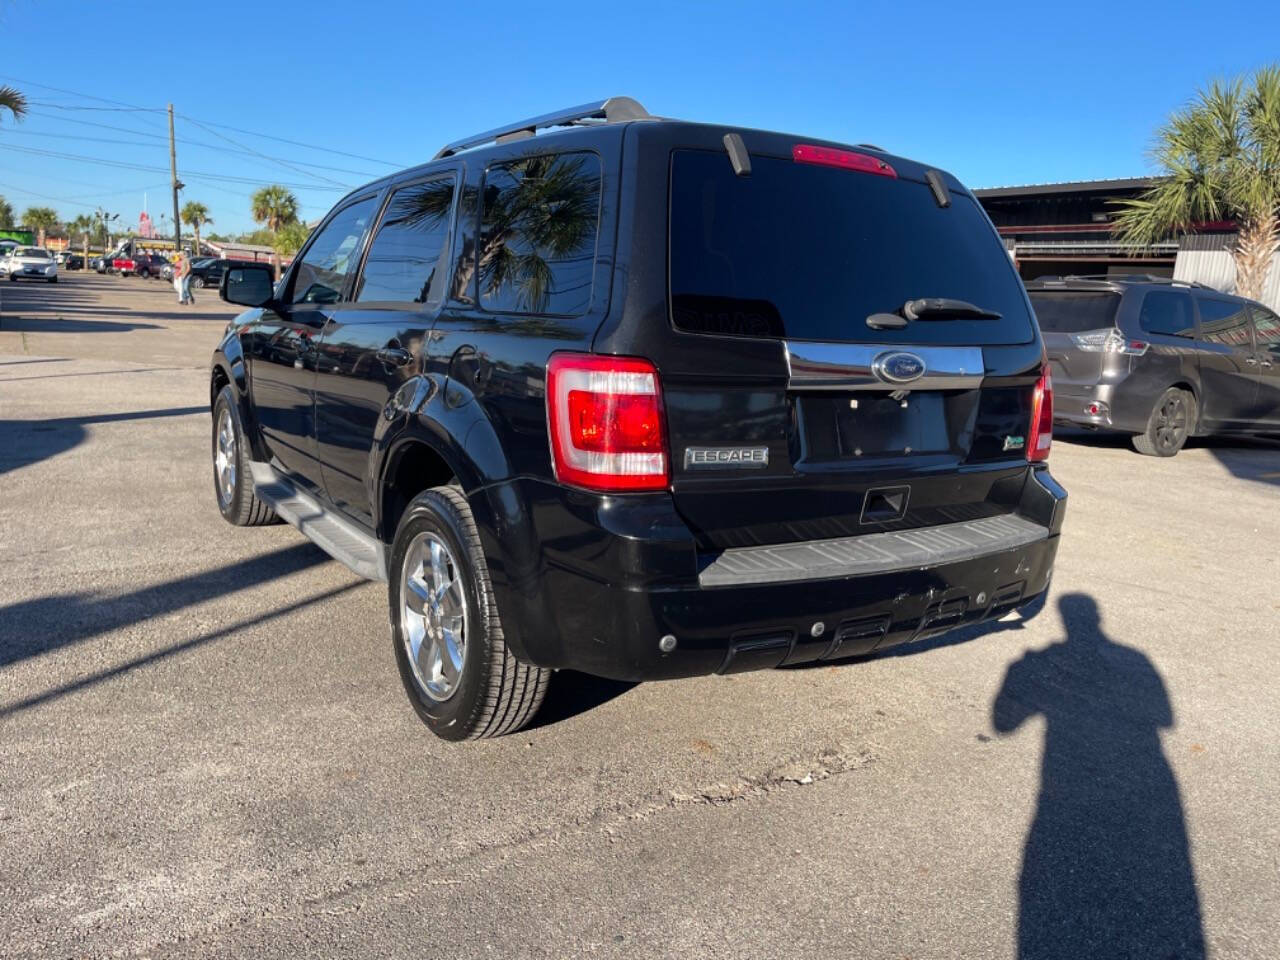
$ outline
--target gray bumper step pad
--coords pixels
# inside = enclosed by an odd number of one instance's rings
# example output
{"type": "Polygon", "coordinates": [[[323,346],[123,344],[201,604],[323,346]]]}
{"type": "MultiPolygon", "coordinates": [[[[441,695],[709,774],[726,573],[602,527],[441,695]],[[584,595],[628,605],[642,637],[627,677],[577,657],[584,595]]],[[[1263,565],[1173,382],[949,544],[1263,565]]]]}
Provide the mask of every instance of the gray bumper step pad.
{"type": "Polygon", "coordinates": [[[257,497],[272,507],[281,518],[295,527],[331,556],[348,566],[352,571],[369,580],[387,580],[385,550],[377,540],[360,530],[280,474],[269,464],[251,460],[249,464],[257,497]]]}
{"type": "Polygon", "coordinates": [[[1018,515],[1011,514],[977,520],[902,531],[757,547],[730,548],[717,556],[698,574],[701,587],[724,587],[872,575],[941,565],[998,553],[1048,539],[1048,529],[1018,515]]]}

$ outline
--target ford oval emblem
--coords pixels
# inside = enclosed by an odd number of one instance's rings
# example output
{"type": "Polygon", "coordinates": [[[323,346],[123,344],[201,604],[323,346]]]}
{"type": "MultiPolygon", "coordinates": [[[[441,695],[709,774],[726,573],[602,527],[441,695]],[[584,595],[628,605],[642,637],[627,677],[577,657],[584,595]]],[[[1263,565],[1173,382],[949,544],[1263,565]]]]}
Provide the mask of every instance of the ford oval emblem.
{"type": "Polygon", "coordinates": [[[872,365],[872,372],[883,381],[894,384],[905,384],[916,380],[923,376],[926,371],[926,364],[920,356],[907,352],[897,351],[884,353],[876,357],[872,365]]]}

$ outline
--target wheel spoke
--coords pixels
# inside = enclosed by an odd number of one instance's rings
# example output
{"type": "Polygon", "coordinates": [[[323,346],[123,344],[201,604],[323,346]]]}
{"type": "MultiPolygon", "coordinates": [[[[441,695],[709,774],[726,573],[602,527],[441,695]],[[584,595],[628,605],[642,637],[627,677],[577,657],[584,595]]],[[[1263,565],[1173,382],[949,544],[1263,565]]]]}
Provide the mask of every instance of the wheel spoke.
{"type": "Polygon", "coordinates": [[[451,688],[455,686],[459,680],[463,662],[463,656],[456,639],[456,636],[452,630],[444,630],[441,645],[441,667],[444,679],[451,688]]]}
{"type": "Polygon", "coordinates": [[[442,618],[452,618],[460,615],[462,608],[462,591],[460,581],[454,578],[435,592],[435,598],[439,606],[442,618]]]}
{"type": "Polygon", "coordinates": [[[433,590],[438,592],[446,582],[447,572],[445,568],[444,549],[441,543],[433,539],[430,544],[431,583],[433,590]]]}
{"type": "Polygon", "coordinates": [[[405,584],[404,601],[410,610],[417,615],[426,617],[431,605],[431,591],[417,576],[411,576],[405,584]]]}

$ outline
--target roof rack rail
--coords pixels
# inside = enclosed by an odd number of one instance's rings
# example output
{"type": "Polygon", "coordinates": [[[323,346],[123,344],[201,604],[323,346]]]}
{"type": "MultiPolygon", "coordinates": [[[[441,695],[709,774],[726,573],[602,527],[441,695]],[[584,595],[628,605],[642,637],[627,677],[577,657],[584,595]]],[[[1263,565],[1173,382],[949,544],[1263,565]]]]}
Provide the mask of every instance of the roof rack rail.
{"type": "Polygon", "coordinates": [[[534,136],[539,129],[576,124],[585,120],[602,120],[606,122],[617,122],[652,118],[647,110],[635,99],[624,96],[618,96],[557,111],[506,125],[446,144],[432,159],[441,159],[466,149],[493,141],[502,142],[534,136]]]}
{"type": "Polygon", "coordinates": [[[1147,274],[1135,273],[1134,274],[1088,275],[1069,274],[1062,277],[1040,277],[1035,279],[1083,280],[1111,282],[1131,282],[1154,283],[1184,286],[1205,289],[1212,289],[1207,285],[1199,282],[1170,277],[1147,274]]]}

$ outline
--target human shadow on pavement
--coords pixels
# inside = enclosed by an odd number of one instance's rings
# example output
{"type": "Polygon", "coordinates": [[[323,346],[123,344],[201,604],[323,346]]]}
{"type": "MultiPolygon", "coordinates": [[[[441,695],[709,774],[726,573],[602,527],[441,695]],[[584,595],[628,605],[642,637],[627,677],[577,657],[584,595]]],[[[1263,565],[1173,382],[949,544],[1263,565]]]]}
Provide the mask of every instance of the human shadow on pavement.
{"type": "Polygon", "coordinates": [[[208,407],[194,406],[41,420],[0,420],[0,474],[45,460],[74,448],[87,439],[87,425],[191,415],[205,413],[208,407]]]}
{"type": "Polygon", "coordinates": [[[1067,638],[1043,650],[1029,651],[1009,667],[991,711],[996,732],[1009,735],[1034,716],[1044,715],[1046,727],[1037,810],[1025,844],[1019,884],[1018,956],[1024,960],[1097,957],[1201,958],[1207,956],[1200,905],[1178,784],[1162,750],[1159,731],[1174,724],[1170,701],[1159,672],[1143,653],[1114,641],[1103,631],[1096,602],[1088,595],[1073,592],[1058,600],[1067,638]]]}

